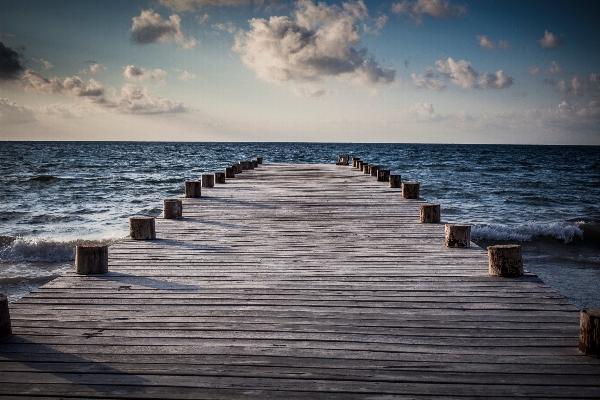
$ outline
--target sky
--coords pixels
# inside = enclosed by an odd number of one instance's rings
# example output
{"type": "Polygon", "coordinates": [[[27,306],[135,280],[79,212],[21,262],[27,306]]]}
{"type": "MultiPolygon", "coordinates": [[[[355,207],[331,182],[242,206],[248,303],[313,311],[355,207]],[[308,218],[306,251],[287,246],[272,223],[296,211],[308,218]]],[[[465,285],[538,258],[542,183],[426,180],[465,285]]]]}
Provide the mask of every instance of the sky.
{"type": "Polygon", "coordinates": [[[0,140],[249,141],[373,142],[551,144],[600,145],[600,1],[466,0],[331,1],[235,0],[0,0],[0,140]]]}

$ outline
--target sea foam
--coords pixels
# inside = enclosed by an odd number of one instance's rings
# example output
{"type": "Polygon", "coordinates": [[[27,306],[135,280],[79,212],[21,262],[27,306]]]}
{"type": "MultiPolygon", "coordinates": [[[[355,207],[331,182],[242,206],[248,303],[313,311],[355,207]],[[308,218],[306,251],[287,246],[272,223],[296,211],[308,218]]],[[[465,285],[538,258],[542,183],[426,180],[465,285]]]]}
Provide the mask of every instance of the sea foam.
{"type": "Polygon", "coordinates": [[[72,240],[70,241],[59,241],[43,238],[11,238],[3,237],[0,243],[0,262],[4,263],[15,262],[49,262],[53,263],[71,261],[75,259],[75,249],[78,244],[91,243],[111,244],[119,240],[114,238],[105,238],[95,241],[72,240]]]}
{"type": "Polygon", "coordinates": [[[473,241],[484,240],[505,240],[528,241],[538,237],[551,237],[561,240],[565,243],[570,243],[577,237],[583,239],[584,234],[584,230],[579,227],[584,222],[560,222],[544,223],[530,222],[525,224],[515,225],[503,225],[497,224],[473,225],[471,235],[473,241]]]}

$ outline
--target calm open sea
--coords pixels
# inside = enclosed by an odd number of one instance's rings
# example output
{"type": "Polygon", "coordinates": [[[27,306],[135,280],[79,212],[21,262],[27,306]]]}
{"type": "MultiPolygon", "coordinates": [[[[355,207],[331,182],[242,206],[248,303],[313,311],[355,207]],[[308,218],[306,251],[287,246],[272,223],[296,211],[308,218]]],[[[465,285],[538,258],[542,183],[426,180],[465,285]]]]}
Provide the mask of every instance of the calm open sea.
{"type": "Polygon", "coordinates": [[[234,162],[262,155],[265,163],[334,163],[338,154],[353,154],[368,162],[386,166],[405,180],[421,181],[421,197],[441,204],[442,218],[447,221],[473,224],[472,239],[482,246],[510,241],[522,243],[525,268],[537,274],[579,308],[600,307],[600,147],[558,146],[314,143],[157,143],[135,142],[0,142],[0,290],[13,301],[53,278],[73,268],[75,244],[82,240],[112,242],[128,235],[128,218],[137,214],[158,215],[162,210],[162,199],[182,195],[184,180],[198,180],[200,174],[217,171],[234,162]]]}

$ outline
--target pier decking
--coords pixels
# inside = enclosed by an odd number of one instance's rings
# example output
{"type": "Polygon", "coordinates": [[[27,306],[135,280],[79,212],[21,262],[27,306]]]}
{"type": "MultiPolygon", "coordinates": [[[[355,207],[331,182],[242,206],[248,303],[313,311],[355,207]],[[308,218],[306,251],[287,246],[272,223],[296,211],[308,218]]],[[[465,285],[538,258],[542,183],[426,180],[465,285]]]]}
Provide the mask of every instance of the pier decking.
{"type": "Polygon", "coordinates": [[[402,200],[400,192],[349,166],[321,165],[262,165],[212,188],[203,188],[201,198],[183,199],[184,219],[156,221],[157,241],[124,240],[109,247],[109,274],[81,276],[68,273],[10,305],[14,338],[0,344],[0,398],[31,396],[98,398],[311,398],[426,397],[600,397],[600,359],[578,355],[579,311],[531,273],[519,278],[489,277],[486,251],[477,247],[461,249],[444,247],[444,224],[419,224],[419,207],[425,200],[402,200]]]}

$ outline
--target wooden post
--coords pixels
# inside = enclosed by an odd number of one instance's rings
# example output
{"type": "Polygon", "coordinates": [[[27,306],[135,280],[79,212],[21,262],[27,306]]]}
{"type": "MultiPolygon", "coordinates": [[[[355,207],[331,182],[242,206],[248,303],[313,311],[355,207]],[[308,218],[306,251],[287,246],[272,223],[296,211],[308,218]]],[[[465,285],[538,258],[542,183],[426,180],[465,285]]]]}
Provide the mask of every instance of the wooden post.
{"type": "Polygon", "coordinates": [[[379,166],[372,165],[371,167],[370,165],[369,171],[371,176],[377,177],[378,172],[380,168],[379,166]]]}
{"type": "Polygon", "coordinates": [[[445,224],[445,247],[470,247],[470,241],[471,225],[459,224],[445,224]]]}
{"type": "Polygon", "coordinates": [[[231,167],[227,167],[223,170],[225,170],[225,178],[234,178],[235,176],[235,171],[233,166],[231,167]]]}
{"type": "Polygon", "coordinates": [[[352,161],[352,165],[355,169],[356,168],[358,167],[358,163],[360,160],[360,158],[353,156],[352,161]]]}
{"type": "Polygon", "coordinates": [[[593,308],[580,311],[580,329],[579,352],[582,354],[588,355],[596,357],[600,357],[600,308],[593,308]]]}
{"type": "Polygon", "coordinates": [[[163,203],[163,217],[166,219],[174,219],[182,217],[182,201],[178,199],[165,199],[163,203]]]}
{"type": "Polygon", "coordinates": [[[0,341],[9,340],[12,336],[11,322],[10,317],[8,303],[8,298],[4,294],[0,294],[0,341]]]}
{"type": "Polygon", "coordinates": [[[235,164],[232,164],[232,166],[235,170],[235,173],[238,174],[242,173],[243,171],[242,165],[239,163],[235,164]]]}
{"type": "Polygon", "coordinates": [[[201,177],[202,187],[214,187],[214,175],[212,174],[202,174],[201,177]]]}
{"type": "Polygon", "coordinates": [[[488,247],[489,270],[489,274],[492,275],[506,277],[515,277],[523,275],[523,267],[521,245],[510,245],[497,245],[488,247]]]}
{"type": "Polygon", "coordinates": [[[422,204],[420,207],[420,223],[440,223],[440,204],[422,204]]]}
{"type": "Polygon", "coordinates": [[[108,272],[108,245],[76,245],[75,266],[75,273],[83,275],[94,274],[104,274],[108,272]]]}
{"type": "Polygon", "coordinates": [[[349,157],[348,155],[338,155],[338,157],[336,165],[348,165],[349,157]]]}
{"type": "Polygon", "coordinates": [[[402,185],[402,197],[406,199],[418,199],[420,195],[419,190],[420,192],[420,183],[418,182],[402,182],[401,187],[402,185]]]}
{"type": "Polygon", "coordinates": [[[248,168],[248,167],[245,161],[239,161],[239,165],[240,165],[242,170],[247,170],[248,168]]]}
{"type": "Polygon", "coordinates": [[[256,160],[253,160],[251,161],[253,168],[258,168],[258,162],[256,160]]]}
{"type": "Polygon", "coordinates": [[[368,174],[370,173],[369,168],[370,168],[369,164],[365,163],[363,163],[363,169],[362,169],[364,174],[368,174]]]}
{"type": "Polygon", "coordinates": [[[252,161],[245,161],[246,165],[247,165],[247,169],[251,170],[254,169],[254,165],[252,161]]]}
{"type": "Polygon", "coordinates": [[[386,170],[380,169],[377,173],[377,181],[386,182],[390,181],[389,180],[390,170],[386,170]]]}
{"type": "Polygon", "coordinates": [[[199,181],[186,181],[185,183],[185,187],[184,196],[187,198],[194,198],[201,197],[201,182],[199,181]]]}
{"type": "Polygon", "coordinates": [[[392,188],[400,188],[401,186],[401,175],[389,175],[389,187],[392,188]]]}
{"type": "Polygon", "coordinates": [[[226,183],[225,172],[215,172],[214,175],[214,179],[215,183],[220,184],[224,184],[226,183]]]}
{"type": "Polygon", "coordinates": [[[261,157],[257,157],[252,160],[257,162],[257,164],[262,164],[263,162],[263,158],[261,157]]]}
{"type": "Polygon", "coordinates": [[[136,216],[130,218],[130,237],[135,240],[151,240],[156,239],[155,226],[155,221],[154,217],[146,216],[136,216]]]}
{"type": "Polygon", "coordinates": [[[359,170],[360,171],[364,170],[363,169],[364,162],[362,160],[358,160],[357,162],[357,166],[356,166],[359,170]]]}

